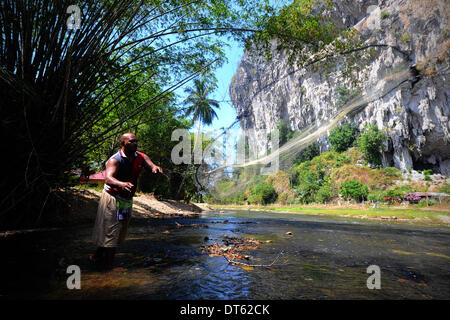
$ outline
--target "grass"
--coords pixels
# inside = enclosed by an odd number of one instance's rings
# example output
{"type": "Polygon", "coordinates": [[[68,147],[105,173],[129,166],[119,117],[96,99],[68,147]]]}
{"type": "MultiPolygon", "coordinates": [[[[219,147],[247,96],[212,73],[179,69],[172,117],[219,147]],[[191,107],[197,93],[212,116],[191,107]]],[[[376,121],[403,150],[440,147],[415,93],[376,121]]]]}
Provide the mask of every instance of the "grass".
{"type": "Polygon", "coordinates": [[[438,207],[431,210],[414,207],[400,208],[394,208],[386,206],[374,209],[366,206],[354,207],[345,207],[341,208],[321,206],[311,206],[307,205],[301,206],[281,206],[277,205],[261,206],[217,205],[209,205],[212,207],[218,209],[222,208],[233,209],[247,209],[278,212],[287,212],[314,215],[323,215],[333,217],[343,217],[380,220],[384,219],[397,220],[400,222],[406,222],[431,225],[445,225],[437,216],[440,215],[450,215],[450,211],[444,211],[449,207],[440,208],[438,207]]]}

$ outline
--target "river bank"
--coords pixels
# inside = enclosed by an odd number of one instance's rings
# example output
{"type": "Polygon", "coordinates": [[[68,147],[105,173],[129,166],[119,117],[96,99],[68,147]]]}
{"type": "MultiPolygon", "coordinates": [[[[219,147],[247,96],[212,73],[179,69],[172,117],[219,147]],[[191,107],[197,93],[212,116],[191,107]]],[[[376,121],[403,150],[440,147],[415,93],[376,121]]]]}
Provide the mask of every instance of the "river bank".
{"type": "MultiPolygon", "coordinates": [[[[186,203],[182,201],[167,199],[158,199],[151,194],[138,193],[134,198],[133,205],[133,218],[138,220],[167,218],[198,217],[201,212],[210,211],[236,210],[251,211],[265,211],[269,212],[345,218],[352,219],[373,220],[420,225],[450,227],[450,207],[437,205],[420,208],[412,205],[406,206],[393,206],[381,205],[374,209],[371,204],[364,204],[320,205],[283,205],[275,204],[263,206],[259,205],[250,205],[194,203],[186,203]]],[[[101,192],[94,189],[80,189],[72,188],[65,191],[65,199],[69,205],[67,210],[53,214],[50,220],[34,228],[28,228],[21,230],[5,230],[0,233],[0,237],[7,237],[17,234],[46,231],[94,223],[101,192]]]]}
{"type": "Polygon", "coordinates": [[[437,206],[420,208],[416,206],[410,205],[394,206],[380,205],[373,209],[373,204],[325,205],[316,204],[314,205],[295,205],[289,206],[276,204],[263,206],[259,205],[238,205],[234,204],[226,205],[208,204],[209,210],[217,210],[221,211],[226,210],[266,211],[271,212],[311,215],[346,218],[383,221],[432,226],[443,226],[450,227],[450,207],[446,206],[437,206]]]}
{"type": "MultiPolygon", "coordinates": [[[[186,216],[193,217],[198,215],[202,210],[200,207],[192,203],[186,203],[183,201],[168,199],[158,199],[152,194],[137,193],[133,199],[133,218],[139,219],[154,218],[179,217],[186,216]]],[[[97,210],[97,206],[102,192],[94,189],[70,189],[71,197],[71,214],[76,215],[80,217],[95,218],[97,210]],[[89,202],[89,206],[85,205],[89,202]]]]}
{"type": "MultiPolygon", "coordinates": [[[[158,199],[151,194],[137,193],[133,201],[133,218],[137,219],[158,218],[196,217],[203,211],[218,210],[216,211],[231,210],[266,211],[280,213],[300,214],[381,221],[395,222],[411,224],[450,227],[450,208],[447,204],[422,207],[415,205],[390,205],[382,204],[374,208],[372,203],[360,204],[334,204],[282,205],[278,204],[264,205],[239,205],[235,204],[221,205],[202,203],[186,203],[182,201],[166,199],[158,199]]],[[[72,197],[72,209],[70,221],[82,218],[82,221],[95,220],[96,208],[101,192],[94,189],[70,190],[72,197]]]]}
{"type": "MultiPolygon", "coordinates": [[[[4,230],[0,231],[0,237],[7,237],[15,235],[39,232],[53,231],[82,225],[93,224],[95,220],[97,211],[98,203],[102,192],[94,189],[87,189],[71,188],[58,191],[58,197],[62,199],[64,203],[64,207],[46,214],[45,219],[41,219],[40,224],[33,227],[15,228],[15,230],[4,230]]],[[[167,199],[158,199],[151,194],[146,194],[138,193],[133,200],[133,219],[139,220],[152,218],[153,219],[185,217],[196,217],[201,213],[203,209],[192,203],[186,203],[182,201],[167,199]]]]}

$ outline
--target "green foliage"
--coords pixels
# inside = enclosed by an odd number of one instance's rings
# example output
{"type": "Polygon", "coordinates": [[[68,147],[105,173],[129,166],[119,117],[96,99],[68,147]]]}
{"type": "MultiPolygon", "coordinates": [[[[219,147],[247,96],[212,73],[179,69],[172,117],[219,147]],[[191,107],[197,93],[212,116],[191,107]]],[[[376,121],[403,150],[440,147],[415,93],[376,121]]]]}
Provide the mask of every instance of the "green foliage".
{"type": "Polygon", "coordinates": [[[252,35],[251,40],[247,43],[247,47],[256,46],[259,50],[263,51],[269,60],[272,56],[272,49],[271,40],[277,39],[277,49],[284,50],[288,55],[288,61],[291,63],[297,62],[298,65],[306,65],[316,58],[325,56],[327,45],[333,46],[337,52],[342,52],[354,48],[357,42],[354,31],[338,27],[328,13],[333,6],[332,1],[328,0],[294,0],[291,4],[280,9],[276,14],[272,14],[261,20],[260,27],[263,31],[252,35]]]}
{"type": "Polygon", "coordinates": [[[339,155],[336,160],[336,164],[335,162],[334,167],[337,167],[335,168],[342,166],[344,164],[348,164],[352,161],[345,156],[346,155],[340,154],[339,155]]]}
{"type": "Polygon", "coordinates": [[[355,180],[348,180],[341,185],[340,189],[341,193],[344,198],[352,198],[358,201],[366,200],[369,193],[368,187],[364,185],[360,182],[355,180]]]}
{"type": "Polygon", "coordinates": [[[430,176],[432,174],[432,170],[430,169],[427,169],[423,170],[424,175],[424,179],[428,181],[432,180],[430,176]]]}
{"type": "Polygon", "coordinates": [[[400,198],[404,195],[403,194],[401,191],[394,189],[390,189],[392,190],[387,190],[384,194],[385,197],[389,198],[393,198],[395,199],[400,198]]]}
{"type": "Polygon", "coordinates": [[[325,171],[321,168],[320,163],[317,167],[312,165],[311,160],[303,163],[298,167],[294,171],[293,180],[293,184],[295,187],[295,191],[297,195],[302,203],[308,203],[314,201],[316,192],[320,189],[321,186],[324,181],[325,171]]]}
{"type": "Polygon", "coordinates": [[[205,197],[206,201],[209,203],[241,203],[245,200],[245,196],[243,192],[237,193],[235,191],[235,182],[231,180],[222,180],[215,183],[215,190],[220,190],[220,194],[221,196],[217,198],[208,193],[205,197]]]}
{"type": "Polygon", "coordinates": [[[241,192],[236,193],[232,199],[231,203],[232,202],[234,204],[243,204],[245,202],[246,198],[245,192],[241,191],[241,192]]]}
{"type": "Polygon", "coordinates": [[[402,193],[400,194],[403,196],[408,193],[416,192],[417,190],[413,187],[407,184],[402,184],[404,185],[399,185],[394,187],[394,191],[395,190],[402,193]]]}
{"type": "Polygon", "coordinates": [[[307,148],[302,151],[300,155],[296,160],[293,165],[296,166],[301,163],[307,161],[312,160],[312,159],[320,154],[320,150],[318,142],[314,142],[314,143],[308,146],[307,148]]]}
{"type": "Polygon", "coordinates": [[[363,159],[363,155],[356,147],[352,147],[343,153],[343,154],[345,157],[349,159],[351,164],[355,164],[359,161],[363,159]]]}
{"type": "MultiPolygon", "coordinates": [[[[195,77],[212,78],[212,71],[225,61],[225,49],[229,36],[244,41],[250,32],[255,32],[273,11],[266,0],[228,1],[153,0],[137,1],[120,0],[110,1],[82,0],[74,2],[82,9],[80,30],[67,30],[67,13],[68,1],[48,1],[43,5],[38,1],[3,1],[0,7],[0,26],[2,30],[0,91],[2,95],[2,107],[0,111],[5,139],[20,149],[11,169],[3,179],[1,190],[6,196],[0,218],[2,227],[10,220],[22,227],[21,216],[34,226],[38,226],[42,210],[52,213],[51,202],[56,190],[70,183],[66,173],[74,169],[101,169],[106,159],[117,150],[118,139],[123,132],[134,131],[142,141],[143,123],[155,125],[153,134],[170,136],[169,131],[156,132],[161,128],[157,123],[178,119],[181,124],[183,119],[174,116],[180,108],[174,102],[174,91],[195,77]],[[65,161],[54,161],[63,155],[65,161]]],[[[156,139],[148,149],[141,144],[142,151],[153,153],[151,147],[159,143],[163,148],[170,146],[156,139]]],[[[154,156],[162,162],[162,156],[154,152],[154,156]]]]}
{"type": "Polygon", "coordinates": [[[449,183],[445,183],[447,184],[442,185],[439,190],[439,192],[450,194],[450,185],[449,183]]]}
{"type": "Polygon", "coordinates": [[[387,167],[383,169],[387,176],[389,176],[399,178],[402,176],[400,170],[394,167],[387,167]]]}
{"type": "Polygon", "coordinates": [[[370,163],[377,165],[381,165],[381,156],[383,141],[384,143],[387,139],[386,135],[378,129],[378,127],[374,125],[366,125],[364,132],[360,136],[357,141],[358,148],[362,151],[366,160],[370,163]]]}
{"type": "Polygon", "coordinates": [[[338,95],[337,102],[337,107],[340,108],[344,107],[346,104],[360,94],[360,91],[358,90],[350,91],[348,88],[344,86],[340,86],[337,90],[338,95]]]}
{"type": "MultiPolygon", "coordinates": [[[[281,146],[294,137],[295,133],[296,132],[292,130],[290,126],[284,119],[280,119],[277,125],[278,134],[279,142],[279,146],[281,146]]],[[[273,133],[269,133],[267,137],[270,141],[273,133]]]]}
{"type": "Polygon", "coordinates": [[[209,125],[211,124],[214,118],[217,118],[217,114],[213,108],[220,108],[218,101],[208,98],[208,96],[214,88],[212,86],[208,86],[204,79],[200,80],[194,80],[194,88],[186,88],[184,92],[190,94],[184,101],[185,104],[189,106],[185,112],[186,116],[193,115],[192,121],[199,121],[204,124],[209,125]]]}
{"type": "Polygon", "coordinates": [[[248,198],[248,201],[253,204],[263,204],[263,205],[275,202],[277,198],[277,195],[272,185],[266,182],[262,182],[257,184],[250,190],[250,194],[248,198]]]}
{"type": "Polygon", "coordinates": [[[406,33],[400,37],[400,42],[406,45],[410,41],[410,37],[411,37],[409,33],[406,33]]]}
{"type": "Polygon", "coordinates": [[[436,204],[437,202],[433,200],[429,199],[431,200],[422,199],[422,201],[421,199],[417,205],[419,207],[423,207],[432,206],[436,204]]]}
{"type": "Polygon", "coordinates": [[[382,18],[380,19],[385,19],[389,17],[389,13],[385,12],[381,12],[380,17],[382,18]]]}
{"type": "Polygon", "coordinates": [[[329,183],[324,183],[317,191],[316,195],[315,196],[315,201],[321,203],[325,203],[329,201],[333,198],[333,194],[332,189],[329,183]]]}
{"type": "Polygon", "coordinates": [[[328,138],[328,142],[331,146],[331,150],[338,152],[342,152],[353,146],[357,136],[358,132],[357,126],[353,123],[349,123],[341,126],[338,126],[332,129],[328,138]]]}
{"type": "Polygon", "coordinates": [[[379,190],[374,190],[370,191],[367,197],[368,200],[370,201],[374,201],[374,202],[378,201],[383,200],[383,190],[381,190],[377,189],[379,190]]]}

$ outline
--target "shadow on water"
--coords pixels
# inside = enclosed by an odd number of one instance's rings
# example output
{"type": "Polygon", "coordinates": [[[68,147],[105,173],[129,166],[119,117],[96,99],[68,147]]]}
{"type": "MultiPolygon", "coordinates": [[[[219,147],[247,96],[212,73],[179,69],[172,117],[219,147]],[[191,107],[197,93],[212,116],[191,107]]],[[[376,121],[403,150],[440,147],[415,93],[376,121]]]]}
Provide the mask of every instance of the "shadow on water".
{"type": "Polygon", "coordinates": [[[450,251],[448,246],[450,235],[449,229],[284,214],[233,211],[221,214],[212,212],[193,218],[132,220],[127,240],[116,256],[117,271],[97,272],[91,268],[87,258],[94,248],[90,240],[92,225],[48,234],[20,236],[0,241],[0,249],[5,258],[1,267],[2,285],[0,293],[3,298],[74,299],[359,299],[450,299],[450,251]],[[245,268],[230,264],[223,258],[202,253],[201,247],[216,243],[223,244],[224,237],[249,237],[264,241],[259,250],[250,250],[248,264],[267,265],[280,255],[279,261],[270,267],[245,268]],[[81,266],[81,290],[68,290],[66,268],[73,264],[81,266]],[[377,264],[381,270],[381,290],[369,290],[366,285],[368,265],[377,264]]]}

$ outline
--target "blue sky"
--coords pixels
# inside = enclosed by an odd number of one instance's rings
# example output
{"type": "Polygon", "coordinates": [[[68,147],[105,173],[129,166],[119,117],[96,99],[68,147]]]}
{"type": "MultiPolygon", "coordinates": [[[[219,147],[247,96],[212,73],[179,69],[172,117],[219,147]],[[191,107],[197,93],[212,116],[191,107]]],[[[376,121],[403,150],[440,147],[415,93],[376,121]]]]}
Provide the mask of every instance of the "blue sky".
{"type": "Polygon", "coordinates": [[[219,118],[214,120],[210,128],[218,130],[223,127],[227,128],[229,126],[236,120],[237,113],[230,100],[229,91],[229,86],[236,71],[241,58],[242,58],[244,50],[243,46],[234,41],[230,41],[230,47],[225,50],[226,56],[229,61],[216,71],[216,75],[218,82],[218,88],[212,93],[212,98],[220,102],[220,109],[216,111],[219,118]]]}
{"type": "MultiPolygon", "coordinates": [[[[223,66],[216,70],[215,73],[217,80],[217,88],[207,97],[217,100],[220,104],[220,109],[216,109],[216,112],[219,118],[215,118],[210,126],[204,126],[202,129],[203,132],[210,131],[221,130],[221,128],[228,128],[236,119],[237,115],[236,111],[231,102],[229,94],[229,86],[244,52],[244,45],[232,40],[229,40],[229,47],[223,49],[228,61],[229,62],[223,64],[223,66]]],[[[192,86],[193,81],[191,81],[181,88],[175,91],[179,96],[181,102],[186,95],[183,90],[187,87],[192,86]]],[[[239,124],[237,124],[232,128],[239,128],[239,124]]],[[[196,124],[192,127],[195,128],[196,124]]]]}
{"type": "MultiPolygon", "coordinates": [[[[217,80],[217,88],[207,97],[217,100],[220,104],[220,109],[215,109],[219,118],[215,118],[210,126],[203,126],[202,131],[204,132],[220,130],[221,132],[221,128],[228,128],[236,119],[237,115],[236,111],[231,102],[229,94],[229,88],[232,78],[236,72],[238,66],[244,52],[244,45],[233,40],[229,40],[229,47],[223,48],[228,62],[223,64],[223,66],[216,70],[215,73],[217,80]]],[[[181,107],[183,99],[187,96],[183,89],[193,85],[193,81],[192,80],[180,88],[175,90],[175,92],[178,96],[181,107]]],[[[232,128],[235,129],[240,128],[239,124],[237,124],[232,128]]],[[[194,130],[196,127],[195,123],[191,130],[194,130]]]]}
{"type": "MultiPolygon", "coordinates": [[[[244,45],[230,39],[229,42],[230,46],[224,49],[228,62],[226,63],[220,68],[215,73],[218,81],[217,85],[218,85],[217,89],[212,93],[210,97],[220,102],[220,109],[216,111],[219,119],[214,119],[212,125],[202,129],[202,131],[219,130],[222,128],[227,128],[236,120],[237,114],[235,109],[232,105],[229,95],[229,86],[244,52],[244,45]]],[[[286,4],[286,3],[291,1],[275,0],[271,0],[270,2],[274,7],[279,8],[286,4]]],[[[232,128],[236,130],[240,128],[239,124],[237,124],[232,128]]]]}

